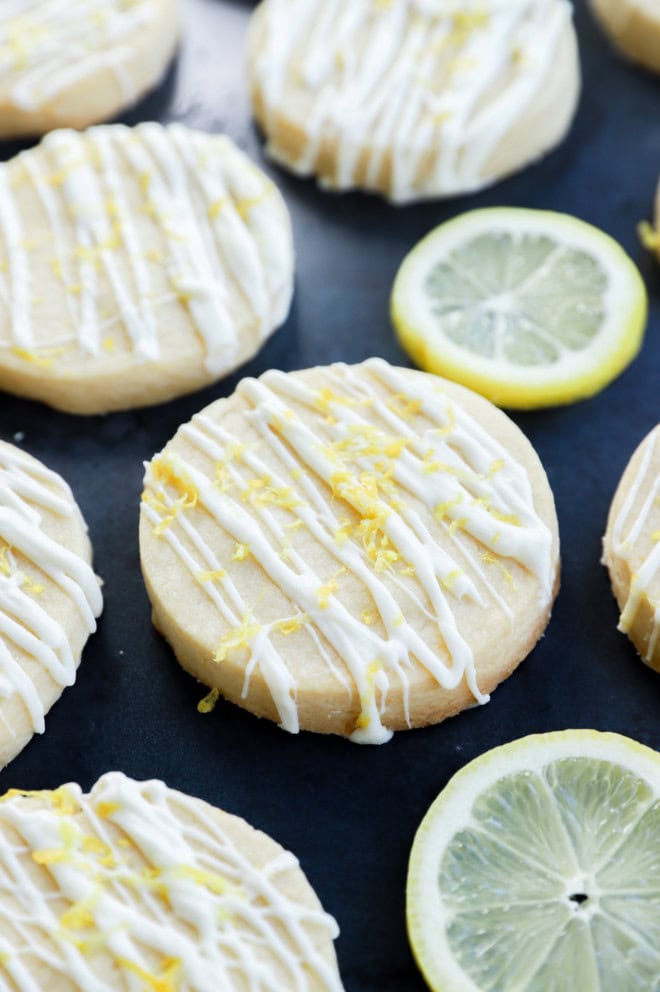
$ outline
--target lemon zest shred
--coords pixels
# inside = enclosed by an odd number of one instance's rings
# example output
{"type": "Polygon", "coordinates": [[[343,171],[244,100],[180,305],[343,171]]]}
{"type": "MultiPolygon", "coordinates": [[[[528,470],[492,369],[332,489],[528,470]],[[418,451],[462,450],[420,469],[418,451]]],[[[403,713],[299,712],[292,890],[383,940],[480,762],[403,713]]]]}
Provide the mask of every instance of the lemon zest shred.
{"type": "Polygon", "coordinates": [[[220,693],[218,688],[212,688],[209,693],[202,698],[197,705],[197,711],[201,714],[208,714],[214,710],[219,698],[220,693]]]}
{"type": "Polygon", "coordinates": [[[231,560],[236,561],[244,561],[250,556],[251,552],[248,545],[240,542],[236,542],[233,552],[231,556],[231,560]]]}
{"type": "Polygon", "coordinates": [[[181,960],[174,958],[166,958],[163,964],[163,970],[160,976],[147,971],[137,964],[123,957],[116,957],[115,960],[118,965],[125,970],[133,973],[141,979],[147,992],[178,992],[181,967],[181,960]]]}
{"type": "Polygon", "coordinates": [[[23,584],[27,590],[27,591],[32,593],[36,596],[40,596],[46,589],[45,585],[40,582],[34,582],[26,575],[23,579],[23,584]]]}
{"type": "Polygon", "coordinates": [[[640,240],[644,248],[655,253],[660,252],[660,232],[653,227],[648,221],[641,221],[638,225],[637,230],[640,240]]]}
{"type": "Polygon", "coordinates": [[[54,356],[50,355],[39,355],[34,351],[17,345],[13,345],[11,351],[18,357],[38,367],[46,368],[53,365],[54,356]]]}
{"type": "Polygon", "coordinates": [[[448,529],[450,536],[453,536],[457,530],[465,528],[468,521],[467,517],[462,517],[457,519],[453,520],[448,529]]]}
{"type": "Polygon", "coordinates": [[[10,789],[0,797],[0,803],[16,797],[45,799],[49,801],[50,805],[54,812],[61,816],[68,816],[79,812],[79,805],[69,790],[65,786],[61,786],[54,790],[23,790],[14,788],[10,789]]]}
{"type": "Polygon", "coordinates": [[[223,635],[215,652],[213,658],[216,663],[220,663],[226,660],[228,654],[232,649],[241,648],[249,648],[251,640],[261,632],[261,627],[245,613],[241,623],[236,627],[230,629],[223,635]]]}
{"type": "Polygon", "coordinates": [[[174,488],[180,495],[174,502],[168,505],[161,497],[146,490],[143,494],[143,501],[165,515],[154,529],[154,533],[160,536],[175,520],[179,513],[193,508],[197,505],[199,496],[196,487],[185,471],[181,470],[177,465],[173,457],[162,456],[154,459],[151,465],[154,481],[162,485],[168,485],[174,488]]]}
{"type": "Polygon", "coordinates": [[[295,616],[285,620],[279,621],[276,624],[276,629],[285,636],[289,636],[298,631],[310,620],[309,615],[305,613],[300,613],[295,616]]]}
{"type": "Polygon", "coordinates": [[[463,575],[463,569],[457,568],[452,571],[442,578],[442,584],[448,591],[452,591],[457,581],[463,575]]]}
{"type": "Polygon", "coordinates": [[[402,419],[409,420],[418,415],[422,406],[422,401],[418,399],[412,399],[403,393],[398,393],[392,395],[388,400],[386,406],[402,419]]]}
{"type": "Polygon", "coordinates": [[[519,516],[515,514],[509,514],[503,513],[489,506],[487,509],[490,515],[499,521],[513,525],[518,527],[523,526],[519,516]]]}
{"type": "Polygon", "coordinates": [[[269,188],[265,187],[259,194],[251,197],[244,197],[235,201],[234,205],[237,212],[242,219],[246,220],[249,213],[254,207],[258,206],[266,199],[270,192],[269,188]]]}
{"type": "Polygon", "coordinates": [[[208,214],[211,219],[217,218],[223,209],[226,205],[228,201],[226,197],[220,197],[211,204],[208,209],[208,214]]]}
{"type": "Polygon", "coordinates": [[[225,877],[216,872],[199,869],[192,866],[184,865],[180,865],[173,869],[172,876],[176,878],[187,878],[216,895],[223,895],[235,888],[225,877]]]}
{"type": "Polygon", "coordinates": [[[460,505],[463,499],[463,494],[459,493],[453,500],[448,500],[437,504],[432,511],[436,519],[441,520],[445,518],[448,514],[448,511],[455,508],[460,505]]]}
{"type": "Polygon", "coordinates": [[[43,849],[32,852],[31,857],[36,864],[44,866],[62,862],[70,859],[70,852],[63,848],[53,848],[49,849],[43,849]]]}
{"type": "Polygon", "coordinates": [[[197,580],[201,583],[211,582],[224,579],[227,573],[222,568],[206,571],[200,571],[196,573],[197,580]]]}
{"type": "Polygon", "coordinates": [[[60,926],[66,929],[83,929],[92,927],[94,924],[94,918],[91,912],[86,908],[80,904],[75,904],[60,917],[60,926]]]}
{"type": "Polygon", "coordinates": [[[488,564],[494,564],[501,570],[509,584],[513,587],[515,587],[515,583],[511,573],[500,559],[491,553],[486,551],[479,556],[481,560],[488,564]]]}
{"type": "Polygon", "coordinates": [[[319,587],[316,592],[317,600],[322,610],[328,608],[330,596],[334,594],[338,587],[338,576],[348,570],[345,566],[341,566],[330,580],[319,587]]]}

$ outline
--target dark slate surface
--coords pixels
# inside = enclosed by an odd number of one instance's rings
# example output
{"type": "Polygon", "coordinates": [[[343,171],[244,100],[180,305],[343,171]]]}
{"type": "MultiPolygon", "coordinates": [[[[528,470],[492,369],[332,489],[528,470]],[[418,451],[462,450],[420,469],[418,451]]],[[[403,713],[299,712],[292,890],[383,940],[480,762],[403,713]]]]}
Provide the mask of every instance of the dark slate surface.
{"type": "MultiPolygon", "coordinates": [[[[265,164],[279,183],[292,212],[298,248],[297,293],[288,322],[243,373],[259,374],[270,367],[293,369],[335,360],[358,361],[375,354],[406,365],[386,316],[390,283],[403,256],[432,226],[464,210],[485,205],[521,205],[567,211],[596,224],[617,238],[640,264],[651,296],[650,324],[642,354],[622,377],[595,399],[565,408],[513,416],[538,449],[556,496],[563,546],[563,584],[547,634],[526,662],[495,694],[491,703],[434,728],[397,735],[387,746],[371,748],[306,734],[296,738],[223,702],[206,718],[195,712],[202,688],[180,670],[167,646],[153,631],[139,569],[136,526],[143,462],[161,448],[178,426],[214,398],[230,393],[239,377],[159,408],[88,419],[74,418],[17,398],[1,397],[1,436],[9,440],[25,431],[24,448],[67,477],[91,526],[96,568],[105,580],[106,611],[86,650],[76,685],[66,691],[47,719],[47,729],[0,776],[0,787],[40,788],[75,779],[88,788],[101,773],[117,768],[137,778],[156,777],[246,818],[295,852],[327,909],[338,918],[342,932],[337,948],[347,992],[421,992],[425,987],[413,964],[405,934],[404,891],[407,856],[415,830],[428,805],[456,769],[487,749],[528,733],[580,726],[622,732],[658,749],[660,742],[657,718],[660,679],[638,661],[627,639],[616,632],[617,612],[599,554],[608,507],[619,477],[635,446],[660,418],[660,272],[638,243],[635,224],[649,215],[660,166],[660,81],[618,60],[580,2],[576,15],[584,68],[584,95],[568,141],[540,164],[478,196],[396,210],[373,196],[332,196],[265,164]]],[[[182,120],[208,131],[226,131],[262,165],[262,147],[250,118],[244,78],[243,38],[252,4],[238,0],[186,0],[186,41],[162,88],[124,118],[130,124],[144,119],[182,120]]]]}

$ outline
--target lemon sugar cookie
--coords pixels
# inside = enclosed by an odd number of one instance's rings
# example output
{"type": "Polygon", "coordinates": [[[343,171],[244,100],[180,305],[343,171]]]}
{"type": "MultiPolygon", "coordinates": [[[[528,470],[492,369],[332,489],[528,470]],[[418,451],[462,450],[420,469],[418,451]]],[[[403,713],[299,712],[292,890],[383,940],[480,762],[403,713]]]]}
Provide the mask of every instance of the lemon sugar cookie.
{"type": "Polygon", "coordinates": [[[635,452],[624,473],[618,487],[611,507],[604,539],[604,562],[608,568],[614,593],[621,610],[619,629],[629,636],[643,661],[655,670],[660,671],[660,424],[644,440],[635,452]]]}
{"type": "Polygon", "coordinates": [[[275,186],[225,136],[204,134],[179,125],[142,124],[133,129],[120,125],[99,126],[82,133],[66,130],[52,132],[36,147],[0,166],[0,387],[74,413],[92,414],[156,403],[199,388],[223,376],[251,357],[287,315],[293,284],[293,248],[288,212],[275,186]]]}
{"type": "Polygon", "coordinates": [[[241,382],[233,396],[217,401],[191,420],[147,466],[140,524],[141,561],[156,627],[166,636],[182,666],[219,694],[293,732],[303,729],[340,734],[365,743],[384,743],[395,730],[435,723],[487,697],[532,649],[547,623],[558,580],[558,535],[553,500],[543,469],[530,445],[505,414],[460,386],[374,359],[355,367],[340,365],[287,374],[272,371],[241,382]]]}
{"type": "Polygon", "coordinates": [[[0,767],[4,766],[25,746],[34,733],[44,732],[44,717],[64,688],[74,683],[82,649],[103,607],[99,583],[91,567],[91,550],[83,518],[67,485],[60,477],[17,448],[0,441],[0,767]]]}
{"type": "Polygon", "coordinates": [[[4,0],[0,7],[0,138],[43,133],[58,127],[83,127],[111,118],[136,101],[159,82],[173,56],[180,32],[180,13],[178,0],[4,0]]]}
{"type": "Polygon", "coordinates": [[[86,795],[77,784],[66,784],[53,791],[22,792],[13,789],[0,799],[0,986],[18,992],[117,992],[124,990],[163,992],[265,992],[295,988],[301,992],[342,992],[332,941],[339,934],[335,921],[325,913],[293,855],[242,820],[155,781],[138,782],[114,772],[103,775],[86,795]]]}
{"type": "Polygon", "coordinates": [[[249,41],[249,64],[254,115],[266,135],[268,152],[276,160],[301,175],[316,175],[324,186],[338,190],[360,188],[380,192],[396,203],[475,191],[524,166],[558,144],[573,118],[579,90],[579,67],[571,4],[563,0],[485,0],[390,0],[384,4],[366,0],[263,0],[253,15],[249,41]]]}
{"type": "Polygon", "coordinates": [[[591,0],[591,7],[598,20],[618,49],[633,61],[655,72],[660,72],[660,11],[656,0],[591,0]]]}

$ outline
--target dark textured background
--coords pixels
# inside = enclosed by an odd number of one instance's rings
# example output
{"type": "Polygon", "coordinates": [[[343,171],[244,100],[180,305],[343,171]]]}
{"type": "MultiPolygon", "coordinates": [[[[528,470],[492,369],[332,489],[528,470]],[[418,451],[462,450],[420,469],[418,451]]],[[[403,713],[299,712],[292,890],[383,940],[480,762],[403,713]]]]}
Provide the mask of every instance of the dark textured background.
{"type": "MultiPolygon", "coordinates": [[[[650,213],[660,166],[660,82],[616,58],[580,2],[576,16],[583,58],[584,91],[577,119],[566,142],[540,164],[478,196],[397,209],[371,196],[333,196],[267,165],[291,208],[298,247],[297,292],[288,321],[243,373],[256,375],[271,367],[291,369],[338,360],[354,362],[375,354],[405,365],[386,313],[391,282],[402,257],[432,226],[468,208],[490,205],[520,205],[568,211],[603,228],[620,241],[641,265],[652,301],[644,352],[618,381],[594,399],[573,406],[513,417],[538,449],[556,496],[563,546],[563,584],[547,634],[521,668],[497,690],[491,703],[427,730],[399,734],[386,746],[361,748],[346,741],[304,734],[296,738],[223,702],[207,717],[195,711],[204,690],[180,670],[167,646],[153,631],[138,562],[137,517],[143,462],[161,448],[180,424],[212,400],[233,391],[238,375],[201,393],[149,410],[79,420],[6,395],[0,399],[2,438],[25,431],[24,447],[68,479],[89,523],[97,570],[105,580],[106,608],[98,631],[87,647],[76,685],[68,690],[47,718],[47,729],[0,775],[0,789],[52,787],[73,779],[88,788],[101,773],[117,768],[137,778],[156,777],[246,818],[295,852],[325,905],[340,923],[339,960],[347,992],[421,992],[425,987],[413,964],[405,934],[404,891],[407,858],[414,832],[425,810],[454,771],[484,750],[532,732],[580,726],[622,732],[658,749],[659,677],[639,663],[631,646],[616,630],[617,612],[599,557],[607,510],[619,477],[635,446],[660,418],[660,271],[639,245],[635,224],[650,213]]],[[[181,120],[209,131],[226,131],[261,164],[265,164],[246,96],[243,40],[251,4],[237,0],[185,0],[186,35],[176,63],[158,92],[124,118],[130,124],[144,119],[181,120]]]]}

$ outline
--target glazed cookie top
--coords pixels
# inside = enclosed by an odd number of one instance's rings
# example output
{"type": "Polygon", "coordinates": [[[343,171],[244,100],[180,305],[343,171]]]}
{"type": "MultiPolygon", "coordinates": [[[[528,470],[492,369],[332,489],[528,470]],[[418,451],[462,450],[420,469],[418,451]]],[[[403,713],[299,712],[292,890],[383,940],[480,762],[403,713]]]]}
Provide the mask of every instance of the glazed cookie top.
{"type": "Polygon", "coordinates": [[[73,684],[82,645],[103,608],[99,582],[89,563],[90,556],[85,524],[68,486],[60,477],[18,449],[0,441],[0,761],[3,765],[25,744],[33,732],[43,733],[45,714],[64,687],[73,684]]]}
{"type": "Polygon", "coordinates": [[[651,623],[643,645],[636,643],[646,662],[657,667],[660,658],[660,424],[644,440],[630,462],[623,476],[613,503],[606,539],[606,558],[611,567],[613,557],[626,562],[630,573],[630,581],[624,601],[619,626],[620,631],[633,636],[636,621],[643,599],[649,603],[651,611],[651,623]]]}
{"type": "Polygon", "coordinates": [[[488,612],[507,626],[523,628],[525,611],[547,617],[557,575],[557,538],[552,497],[533,450],[505,415],[463,388],[374,359],[356,367],[339,365],[292,374],[268,372],[258,380],[243,379],[234,395],[199,413],[147,467],[143,508],[143,568],[163,608],[181,615],[182,591],[202,590],[201,602],[190,599],[181,620],[213,640],[218,673],[230,659],[244,655],[246,686],[257,672],[269,687],[281,725],[294,733],[300,727],[297,697],[304,687],[320,696],[338,689],[348,698],[354,685],[361,703],[353,740],[378,744],[392,735],[383,722],[383,711],[395,687],[402,687],[407,718],[409,688],[419,678],[452,690],[466,681],[474,699],[484,702],[475,664],[475,650],[489,649],[488,612]]]}
{"type": "Polygon", "coordinates": [[[286,314],[292,291],[293,250],[288,214],[276,187],[225,136],[204,134],[176,124],[143,123],[133,129],[120,125],[99,126],[82,133],[65,129],[47,134],[39,146],[0,166],[0,362],[14,375],[46,369],[49,380],[61,372],[70,384],[73,377],[97,374],[100,367],[117,379],[109,408],[122,408],[122,382],[128,366],[173,362],[175,378],[193,364],[207,382],[234,367],[254,351],[286,314]]]}
{"type": "Polygon", "coordinates": [[[103,775],[87,795],[74,783],[54,790],[24,793],[13,789],[0,800],[0,983],[21,992],[47,988],[51,992],[112,992],[148,989],[163,992],[273,992],[284,988],[310,992],[342,992],[331,942],[339,933],[333,919],[325,914],[301,872],[295,857],[241,820],[154,781],[138,783],[117,772],[103,775]]]}
{"type": "Polygon", "coordinates": [[[27,111],[35,111],[56,101],[60,94],[75,84],[81,84],[100,69],[110,69],[128,103],[134,98],[134,88],[126,69],[126,61],[131,55],[131,43],[135,36],[154,27],[164,12],[163,0],[4,0],[0,7],[0,97],[27,111]]]}
{"type": "Polygon", "coordinates": [[[420,193],[416,183],[421,171],[428,173],[423,184],[428,193],[445,194],[479,188],[485,181],[483,170],[496,148],[543,86],[571,20],[571,4],[563,0],[317,0],[264,0],[256,14],[252,39],[252,73],[264,105],[263,116],[271,153],[305,175],[311,170],[326,140],[338,142],[336,177],[323,180],[339,189],[351,188],[366,144],[370,147],[366,186],[375,186],[386,156],[391,155],[390,197],[401,202],[420,193]],[[300,145],[298,159],[275,137],[269,122],[282,112],[306,130],[310,140],[300,145]]]}

